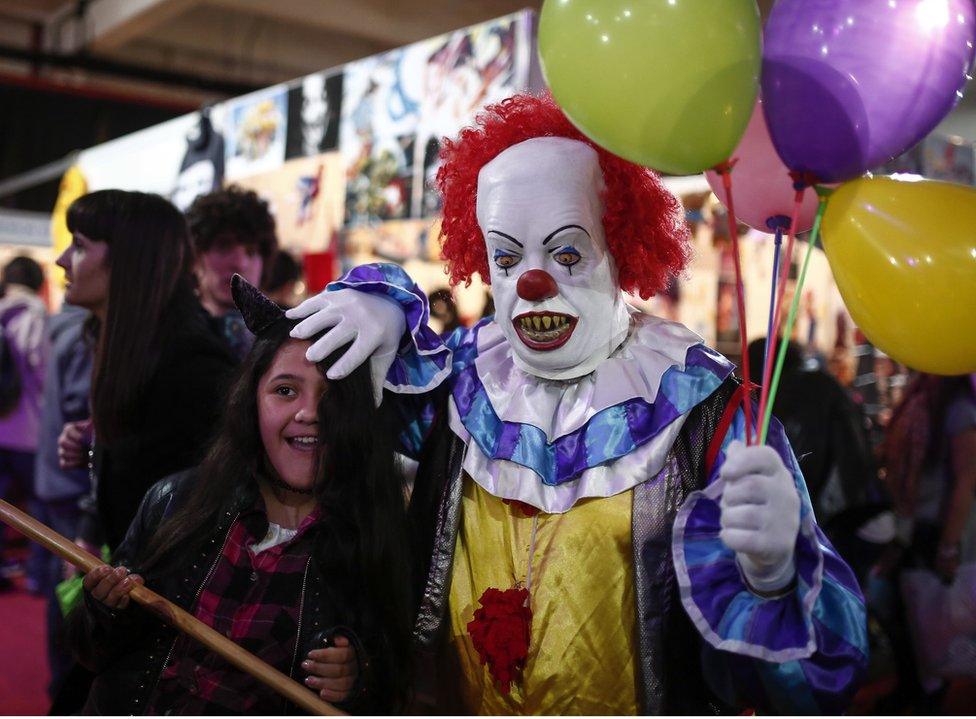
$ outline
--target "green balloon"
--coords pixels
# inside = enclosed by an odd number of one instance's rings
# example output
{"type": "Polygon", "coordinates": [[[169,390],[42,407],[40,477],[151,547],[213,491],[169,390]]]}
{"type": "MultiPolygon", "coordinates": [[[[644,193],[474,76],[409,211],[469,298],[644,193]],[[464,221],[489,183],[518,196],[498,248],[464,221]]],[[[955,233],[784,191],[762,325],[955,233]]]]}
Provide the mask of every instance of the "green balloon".
{"type": "Polygon", "coordinates": [[[555,99],[575,125],[592,140],[621,157],[669,174],[696,174],[728,159],[746,129],[757,96],[761,62],[760,17],[755,0],[545,0],[541,13],[538,44],[543,72],[555,99]]]}

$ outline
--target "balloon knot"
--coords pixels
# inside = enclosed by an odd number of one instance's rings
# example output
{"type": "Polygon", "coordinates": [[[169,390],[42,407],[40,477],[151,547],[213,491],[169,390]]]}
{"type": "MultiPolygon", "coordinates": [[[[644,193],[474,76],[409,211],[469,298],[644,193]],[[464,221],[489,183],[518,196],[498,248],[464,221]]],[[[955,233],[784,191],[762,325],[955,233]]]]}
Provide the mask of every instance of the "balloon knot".
{"type": "Polygon", "coordinates": [[[819,181],[817,177],[812,172],[806,171],[790,171],[790,176],[793,181],[793,188],[798,192],[806,188],[815,186],[819,181]]]}
{"type": "Polygon", "coordinates": [[[738,158],[734,158],[729,160],[719,163],[712,168],[717,174],[721,175],[730,174],[732,170],[738,161],[738,158]]]}
{"type": "Polygon", "coordinates": [[[780,230],[785,231],[789,231],[791,224],[791,219],[784,215],[777,215],[767,218],[765,223],[767,228],[772,231],[780,230]]]}

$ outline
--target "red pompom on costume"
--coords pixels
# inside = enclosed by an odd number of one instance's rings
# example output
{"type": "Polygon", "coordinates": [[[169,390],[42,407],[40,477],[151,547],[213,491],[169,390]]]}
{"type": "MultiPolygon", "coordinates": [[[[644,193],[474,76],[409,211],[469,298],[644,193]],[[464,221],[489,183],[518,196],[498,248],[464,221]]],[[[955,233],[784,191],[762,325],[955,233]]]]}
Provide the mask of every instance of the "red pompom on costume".
{"type": "Polygon", "coordinates": [[[477,181],[480,170],[504,150],[523,141],[539,137],[564,137],[585,143],[597,151],[605,183],[603,224],[608,245],[618,270],[621,289],[646,299],[665,288],[669,278],[681,272],[688,261],[690,233],[679,201],[666,190],[653,172],[622,159],[595,144],[577,130],[551,98],[518,95],[485,108],[477,117],[475,126],[462,130],[457,140],[446,140],[440,155],[443,164],[437,173],[437,185],[443,197],[442,257],[449,263],[451,283],[468,282],[477,271],[485,282],[490,282],[486,247],[476,216],[477,181]]]}
{"type": "Polygon", "coordinates": [[[466,625],[474,647],[478,653],[482,664],[486,664],[493,678],[498,682],[501,693],[507,695],[510,690],[510,684],[516,680],[525,663],[528,651],[532,613],[528,605],[528,589],[515,587],[504,591],[494,588],[487,588],[478,601],[482,607],[474,611],[474,619],[466,625]]]}

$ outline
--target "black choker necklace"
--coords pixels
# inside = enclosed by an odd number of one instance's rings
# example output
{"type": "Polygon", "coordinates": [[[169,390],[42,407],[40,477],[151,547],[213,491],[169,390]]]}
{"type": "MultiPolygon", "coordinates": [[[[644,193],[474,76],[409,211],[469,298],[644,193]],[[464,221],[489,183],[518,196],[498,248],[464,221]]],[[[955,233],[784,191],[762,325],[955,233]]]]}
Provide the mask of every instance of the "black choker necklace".
{"type": "Polygon", "coordinates": [[[269,473],[264,478],[271,485],[280,489],[302,495],[313,495],[313,488],[299,488],[293,487],[274,475],[269,473]]]}

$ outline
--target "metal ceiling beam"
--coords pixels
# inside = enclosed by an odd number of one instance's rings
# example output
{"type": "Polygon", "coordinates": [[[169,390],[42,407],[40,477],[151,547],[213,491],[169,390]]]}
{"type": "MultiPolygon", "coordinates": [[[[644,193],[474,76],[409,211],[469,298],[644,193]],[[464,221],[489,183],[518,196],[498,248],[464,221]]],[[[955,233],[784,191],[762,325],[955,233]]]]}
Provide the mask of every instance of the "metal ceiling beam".
{"type": "Polygon", "coordinates": [[[48,67],[79,69],[110,76],[186,87],[231,96],[245,94],[261,87],[251,84],[203,78],[196,74],[170,71],[118,62],[95,57],[85,54],[68,56],[54,53],[35,52],[5,45],[0,45],[0,58],[4,58],[48,67]]]}
{"type": "Polygon", "coordinates": [[[62,51],[68,54],[85,50],[100,52],[110,51],[138,38],[150,34],[153,30],[171,19],[184,13],[201,2],[201,0],[90,0],[83,8],[81,13],[62,18],[56,23],[57,45],[62,51]]]}
{"type": "Polygon", "coordinates": [[[269,0],[206,0],[207,4],[219,6],[229,11],[242,11],[301,25],[318,27],[396,47],[497,17],[528,7],[541,8],[542,0],[411,0],[290,0],[286,2],[269,0]]]}

